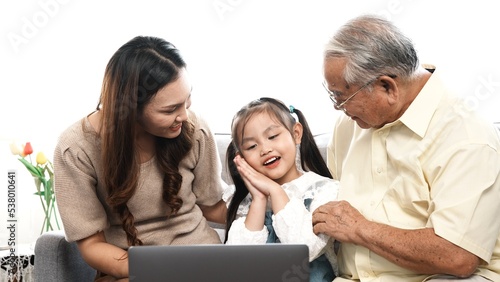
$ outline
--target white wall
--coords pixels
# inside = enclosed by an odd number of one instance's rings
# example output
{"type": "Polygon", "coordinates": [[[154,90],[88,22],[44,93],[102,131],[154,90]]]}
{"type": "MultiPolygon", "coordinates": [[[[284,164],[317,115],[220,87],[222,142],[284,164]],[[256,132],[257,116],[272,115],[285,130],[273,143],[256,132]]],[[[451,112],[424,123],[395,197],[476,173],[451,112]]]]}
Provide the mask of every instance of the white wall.
{"type": "MultiPolygon", "coordinates": [[[[233,114],[246,102],[262,96],[276,97],[304,111],[315,134],[329,131],[338,113],[334,111],[321,85],[321,59],[323,45],[331,34],[345,21],[361,13],[379,13],[392,20],[413,39],[423,62],[433,63],[443,70],[445,77],[471,105],[477,107],[492,121],[500,121],[500,61],[498,37],[499,16],[493,1],[373,0],[368,1],[298,0],[212,0],[128,1],[27,0],[23,1],[1,1],[0,6],[1,49],[0,60],[1,96],[0,125],[0,175],[5,178],[7,169],[16,168],[21,179],[19,190],[24,194],[19,200],[20,226],[19,240],[26,243],[35,240],[39,230],[38,214],[41,210],[35,196],[31,195],[35,188],[28,174],[9,152],[8,145],[13,139],[21,142],[32,141],[35,151],[42,150],[51,154],[59,133],[70,124],[92,111],[98,100],[103,72],[107,61],[117,48],[136,35],[152,35],[162,37],[176,44],[187,61],[194,87],[193,108],[206,117],[215,132],[227,132],[233,114]]],[[[5,228],[6,197],[0,193],[0,245],[4,245],[7,235],[5,228]]]]}

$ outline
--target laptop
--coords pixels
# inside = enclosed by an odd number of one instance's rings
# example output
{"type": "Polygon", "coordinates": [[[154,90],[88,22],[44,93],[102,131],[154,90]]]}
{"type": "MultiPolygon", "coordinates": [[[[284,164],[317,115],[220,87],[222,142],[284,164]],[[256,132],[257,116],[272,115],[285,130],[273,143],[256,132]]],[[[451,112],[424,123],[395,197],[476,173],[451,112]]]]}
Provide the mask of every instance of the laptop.
{"type": "Polygon", "coordinates": [[[128,256],[129,262],[129,280],[136,282],[154,282],[158,281],[181,282],[206,281],[227,282],[264,282],[291,281],[302,282],[309,281],[308,247],[304,244],[279,244],[244,245],[226,245],[222,244],[206,245],[158,246],[134,246],[129,248],[128,256]]]}

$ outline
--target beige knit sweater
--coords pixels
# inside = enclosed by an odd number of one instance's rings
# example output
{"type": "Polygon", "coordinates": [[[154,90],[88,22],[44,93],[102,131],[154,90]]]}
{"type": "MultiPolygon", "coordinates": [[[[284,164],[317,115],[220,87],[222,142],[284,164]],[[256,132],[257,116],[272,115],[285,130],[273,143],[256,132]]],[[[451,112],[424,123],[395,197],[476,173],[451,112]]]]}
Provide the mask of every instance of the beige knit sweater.
{"type": "MultiPolygon", "coordinates": [[[[195,142],[192,149],[180,164],[179,170],[183,178],[182,186],[178,194],[183,199],[183,204],[177,215],[166,219],[167,208],[162,199],[161,192],[163,175],[160,171],[155,158],[141,165],[139,185],[135,194],[129,201],[128,206],[135,219],[139,238],[147,245],[220,244],[219,235],[208,225],[197,204],[212,205],[218,202],[222,196],[221,166],[214,138],[206,123],[191,112],[190,116],[195,125],[195,142]]],[[[85,238],[101,230],[105,232],[107,242],[126,249],[127,245],[126,237],[117,214],[113,212],[106,203],[106,190],[103,186],[100,158],[100,142],[86,117],[72,125],[60,135],[54,154],[55,190],[57,201],[67,240],[74,241],[85,238]]]]}

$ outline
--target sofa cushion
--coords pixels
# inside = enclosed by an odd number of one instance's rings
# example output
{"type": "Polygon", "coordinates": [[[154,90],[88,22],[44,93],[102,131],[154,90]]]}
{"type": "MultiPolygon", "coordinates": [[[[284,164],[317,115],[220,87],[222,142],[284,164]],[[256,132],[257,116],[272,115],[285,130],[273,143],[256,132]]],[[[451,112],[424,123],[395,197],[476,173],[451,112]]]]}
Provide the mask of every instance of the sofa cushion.
{"type": "Polygon", "coordinates": [[[96,271],[87,264],[82,258],[75,242],[68,243],[64,236],[64,231],[61,230],[57,231],[51,231],[44,233],[37,239],[34,250],[35,254],[35,281],[39,282],[70,281],[93,281],[96,275],[96,271]]]}

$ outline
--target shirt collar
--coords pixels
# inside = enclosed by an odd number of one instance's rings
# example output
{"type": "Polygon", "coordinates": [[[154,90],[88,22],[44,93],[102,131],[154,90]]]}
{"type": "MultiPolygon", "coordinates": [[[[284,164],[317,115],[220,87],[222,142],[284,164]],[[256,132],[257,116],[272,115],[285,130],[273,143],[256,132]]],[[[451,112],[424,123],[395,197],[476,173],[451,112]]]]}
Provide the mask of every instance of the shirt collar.
{"type": "Polygon", "coordinates": [[[424,136],[445,90],[436,68],[434,65],[423,65],[427,70],[433,73],[422,89],[408,108],[400,118],[399,121],[406,125],[411,130],[422,138],[424,136]]]}

